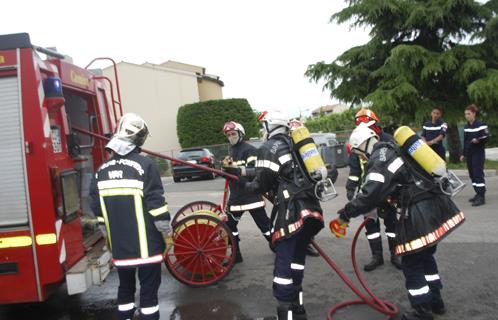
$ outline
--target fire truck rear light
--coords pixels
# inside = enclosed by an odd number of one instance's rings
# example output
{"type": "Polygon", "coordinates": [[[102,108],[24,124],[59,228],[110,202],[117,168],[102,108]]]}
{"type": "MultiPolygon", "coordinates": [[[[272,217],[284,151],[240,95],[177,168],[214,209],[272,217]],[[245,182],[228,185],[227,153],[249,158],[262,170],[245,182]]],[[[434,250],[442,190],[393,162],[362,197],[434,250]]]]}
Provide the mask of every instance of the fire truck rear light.
{"type": "Polygon", "coordinates": [[[14,274],[18,273],[18,264],[16,263],[11,262],[7,263],[0,263],[0,275],[7,274],[14,274]]]}

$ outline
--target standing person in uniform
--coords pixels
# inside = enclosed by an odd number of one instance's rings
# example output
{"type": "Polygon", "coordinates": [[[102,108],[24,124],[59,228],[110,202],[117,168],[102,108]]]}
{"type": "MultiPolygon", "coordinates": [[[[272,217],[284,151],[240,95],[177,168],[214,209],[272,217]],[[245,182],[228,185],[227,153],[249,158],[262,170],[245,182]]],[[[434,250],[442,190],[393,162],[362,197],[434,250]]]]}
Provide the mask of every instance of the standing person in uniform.
{"type": "MultiPolygon", "coordinates": [[[[384,264],[380,220],[382,217],[390,251],[390,261],[396,268],[401,269],[401,263],[400,258],[394,253],[395,242],[396,209],[385,200],[376,208],[377,214],[377,219],[369,219],[366,225],[366,236],[368,240],[372,255],[371,261],[364,266],[364,271],[372,271],[384,264]]],[[[351,153],[349,159],[349,164],[350,170],[348,179],[346,183],[347,198],[350,202],[359,190],[364,177],[366,160],[362,159],[355,153],[351,153]]],[[[385,142],[394,141],[392,136],[384,132],[378,124],[379,119],[373,111],[368,109],[360,109],[355,116],[355,123],[357,126],[361,124],[369,126],[379,137],[380,141],[385,142]]]]}
{"type": "Polygon", "coordinates": [[[146,122],[136,114],[127,113],[120,119],[116,132],[105,148],[112,151],[112,157],[98,169],[91,185],[92,209],[100,221],[105,223],[107,234],[113,257],[113,263],[117,269],[119,278],[118,299],[118,320],[132,319],[135,311],[136,272],[140,283],[140,320],[159,320],[158,290],[161,282],[161,265],[165,248],[165,238],[170,232],[170,216],[164,197],[164,191],[159,171],[153,161],[141,155],[140,150],[149,133],[146,122]]]}
{"type": "Polygon", "coordinates": [[[436,106],[432,109],[431,114],[431,120],[424,123],[422,132],[421,137],[442,159],[446,161],[446,153],[445,149],[443,145],[443,141],[445,137],[448,126],[441,117],[442,115],[442,109],[436,106]]]}
{"type": "Polygon", "coordinates": [[[300,320],[307,319],[303,301],[302,281],[304,276],[306,249],[311,240],[323,227],[323,219],[321,206],[314,193],[313,185],[303,173],[291,147],[289,132],[289,120],[282,112],[275,111],[262,113],[258,120],[263,124],[266,142],[258,150],[258,158],[255,168],[224,168],[228,172],[253,178],[252,182],[246,182],[245,190],[259,194],[269,193],[274,206],[271,217],[274,229],[272,240],[275,246],[276,252],[273,283],[273,294],[278,302],[277,310],[278,320],[300,320]]]}
{"type": "Polygon", "coordinates": [[[489,138],[489,133],[488,126],[476,118],[478,110],[477,106],[472,104],[465,108],[465,116],[467,123],[464,127],[464,149],[460,159],[462,161],[466,160],[470,178],[475,191],[476,195],[469,200],[472,204],[472,206],[480,206],[485,204],[485,193],[486,191],[484,175],[485,149],[485,145],[489,138]]]}
{"type": "MultiPolygon", "coordinates": [[[[271,245],[270,221],[265,210],[265,202],[262,196],[253,193],[249,193],[244,190],[244,185],[247,180],[242,176],[238,181],[229,180],[230,191],[230,195],[227,206],[229,212],[227,224],[231,230],[237,242],[236,263],[242,262],[243,260],[240,250],[239,241],[240,241],[239,232],[237,226],[242,215],[245,211],[249,211],[256,224],[267,241],[271,245]]],[[[241,124],[234,121],[230,121],[224,124],[223,131],[230,144],[230,157],[224,161],[232,162],[232,165],[237,166],[254,167],[257,159],[257,148],[244,141],[245,129],[241,124]]]]}
{"type": "Polygon", "coordinates": [[[421,168],[409,154],[409,150],[405,149],[400,150],[397,144],[390,142],[379,142],[379,137],[375,132],[366,126],[360,125],[353,132],[350,139],[351,149],[361,157],[367,160],[366,176],[360,192],[338,212],[339,217],[330,223],[331,230],[337,237],[343,237],[350,219],[360,215],[371,214],[372,209],[379,205],[380,201],[389,196],[396,198],[401,210],[401,216],[396,229],[396,253],[402,256],[402,268],[405,278],[405,284],[413,312],[404,313],[402,319],[407,320],[433,320],[433,314],[444,314],[446,310],[441,294],[442,284],[434,254],[437,247],[437,243],[465,221],[464,214],[458,209],[449,196],[442,192],[440,187],[430,175],[421,168]]]}

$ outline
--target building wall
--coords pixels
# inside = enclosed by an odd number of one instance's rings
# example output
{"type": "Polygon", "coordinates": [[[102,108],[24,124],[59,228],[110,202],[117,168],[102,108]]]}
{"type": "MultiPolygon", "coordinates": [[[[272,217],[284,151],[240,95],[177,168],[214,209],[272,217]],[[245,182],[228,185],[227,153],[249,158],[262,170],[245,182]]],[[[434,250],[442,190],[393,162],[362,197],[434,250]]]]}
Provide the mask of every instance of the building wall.
{"type": "MultiPolygon", "coordinates": [[[[199,91],[196,73],[181,71],[170,70],[149,65],[138,65],[122,62],[117,65],[124,112],[133,112],[139,114],[147,122],[151,135],[147,140],[144,147],[159,152],[167,152],[180,149],[176,129],[176,118],[179,107],[185,104],[199,102],[199,91]]],[[[103,70],[104,75],[114,80],[112,67],[103,70]]]]}
{"type": "Polygon", "coordinates": [[[218,83],[217,82],[204,79],[200,80],[199,80],[198,86],[199,90],[199,97],[200,101],[214,100],[219,99],[223,99],[222,88],[222,86],[218,83]]]}

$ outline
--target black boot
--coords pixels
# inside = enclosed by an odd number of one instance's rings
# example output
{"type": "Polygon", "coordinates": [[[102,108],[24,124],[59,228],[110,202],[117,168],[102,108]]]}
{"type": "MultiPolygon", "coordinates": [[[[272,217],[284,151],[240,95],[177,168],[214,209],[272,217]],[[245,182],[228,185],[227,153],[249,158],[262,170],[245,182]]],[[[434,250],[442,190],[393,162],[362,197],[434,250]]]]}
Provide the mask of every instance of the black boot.
{"type": "Polygon", "coordinates": [[[278,301],[277,312],[277,319],[280,320],[293,320],[293,314],[292,307],[293,303],[289,302],[278,301]]]}
{"type": "Polygon", "coordinates": [[[303,292],[301,287],[297,288],[298,294],[298,300],[294,302],[292,307],[293,309],[293,320],[307,320],[306,310],[305,310],[303,302],[303,292]]]}
{"type": "Polygon", "coordinates": [[[432,295],[432,300],[431,304],[432,312],[435,314],[441,315],[445,313],[446,313],[445,305],[441,295],[440,289],[431,289],[432,295]]]}
{"type": "Polygon", "coordinates": [[[401,262],[401,258],[395,254],[395,238],[389,237],[388,236],[388,241],[390,252],[391,253],[390,260],[391,264],[395,266],[397,269],[401,270],[402,266],[401,262]]]}
{"type": "Polygon", "coordinates": [[[477,206],[480,206],[485,204],[485,199],[484,195],[478,195],[474,201],[473,200],[472,205],[473,207],[477,206]]]}
{"type": "Polygon", "coordinates": [[[308,244],[307,248],[306,249],[306,255],[309,256],[314,257],[318,257],[320,254],[315,250],[311,244],[308,244]]]}
{"type": "Polygon", "coordinates": [[[468,201],[472,203],[473,202],[475,201],[478,196],[477,194],[475,195],[471,198],[468,200],[468,201]]]}
{"type": "Polygon", "coordinates": [[[380,237],[378,238],[373,240],[369,240],[369,244],[371,249],[372,254],[372,258],[371,262],[365,265],[364,266],[364,270],[368,272],[374,270],[379,266],[383,265],[384,263],[382,252],[382,242],[380,237]]]}
{"type": "Polygon", "coordinates": [[[404,313],[402,317],[402,320],[433,320],[434,318],[431,309],[430,304],[425,303],[425,304],[414,305],[413,307],[414,311],[410,312],[404,313]]]}
{"type": "Polygon", "coordinates": [[[243,258],[242,257],[239,242],[240,244],[240,240],[237,238],[235,242],[236,243],[235,250],[236,257],[235,258],[235,263],[239,263],[243,262],[243,258]]]}

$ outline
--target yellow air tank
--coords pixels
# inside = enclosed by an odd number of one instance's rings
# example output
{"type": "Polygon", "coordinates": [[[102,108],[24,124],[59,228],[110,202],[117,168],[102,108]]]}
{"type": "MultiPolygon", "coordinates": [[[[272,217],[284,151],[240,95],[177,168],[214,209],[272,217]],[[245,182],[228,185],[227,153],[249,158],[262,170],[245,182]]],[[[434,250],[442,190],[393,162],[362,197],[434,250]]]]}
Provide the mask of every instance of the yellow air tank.
{"type": "Polygon", "coordinates": [[[420,139],[412,129],[406,126],[402,126],[397,129],[394,134],[394,137],[396,141],[425,171],[432,175],[441,177],[446,175],[446,164],[444,160],[429,146],[421,139],[420,139]],[[405,144],[409,144],[406,147],[405,144]]]}
{"type": "Polygon", "coordinates": [[[298,152],[304,163],[306,170],[311,178],[316,181],[325,180],[327,177],[327,169],[321,156],[314,142],[311,137],[309,132],[307,128],[303,126],[299,126],[291,131],[291,137],[294,143],[298,148],[298,152]]]}

